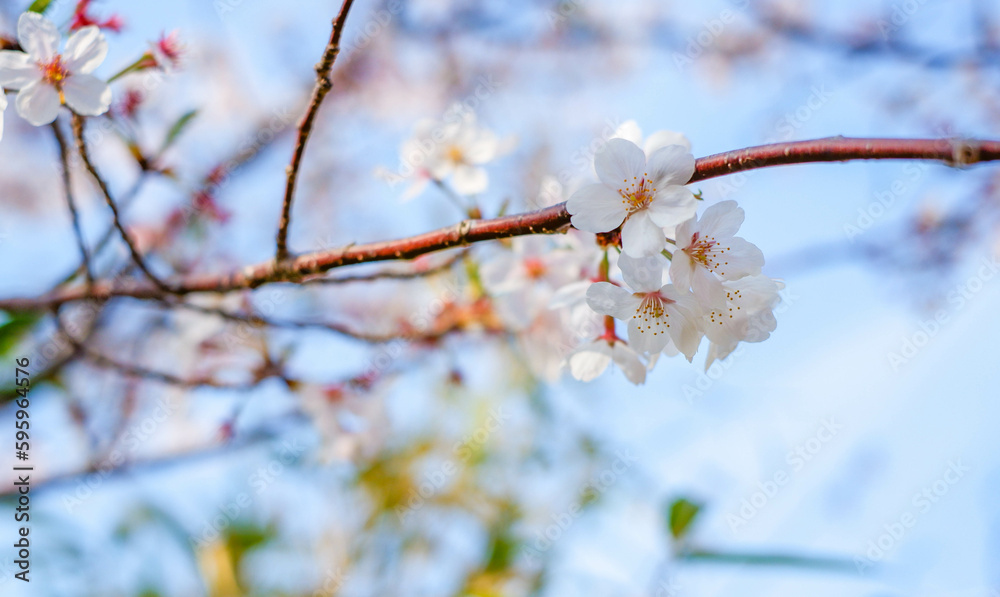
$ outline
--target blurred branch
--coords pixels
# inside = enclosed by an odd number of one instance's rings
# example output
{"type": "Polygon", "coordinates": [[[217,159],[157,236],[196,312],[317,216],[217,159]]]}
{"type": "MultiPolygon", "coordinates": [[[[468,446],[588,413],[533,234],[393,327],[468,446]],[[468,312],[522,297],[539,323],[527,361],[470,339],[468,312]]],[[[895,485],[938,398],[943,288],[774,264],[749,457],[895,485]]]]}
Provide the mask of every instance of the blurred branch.
{"type": "Polygon", "coordinates": [[[113,370],[126,377],[134,377],[188,389],[206,387],[239,391],[244,391],[254,388],[262,381],[278,374],[268,368],[258,371],[251,382],[236,384],[230,384],[206,378],[186,379],[170,373],[154,370],[138,365],[119,361],[100,352],[88,346],[73,336],[63,324],[57,306],[53,314],[56,327],[58,331],[73,347],[75,352],[97,366],[113,370]]]}
{"type": "Polygon", "coordinates": [[[69,160],[69,149],[65,138],[59,126],[58,120],[54,120],[51,125],[59,150],[59,157],[62,170],[62,179],[67,206],[70,213],[74,231],[81,255],[82,262],[80,268],[83,269],[88,286],[93,284],[94,276],[88,252],[82,230],[78,211],[72,193],[69,160]]]}
{"type": "MultiPolygon", "coordinates": [[[[168,293],[180,295],[204,292],[224,293],[242,289],[251,289],[275,282],[300,282],[304,278],[340,267],[371,262],[410,259],[429,253],[479,242],[519,236],[562,232],[570,226],[570,218],[564,202],[538,211],[484,220],[466,220],[451,226],[403,239],[375,242],[321,251],[297,257],[283,264],[272,260],[227,273],[191,275],[176,281],[168,291],[151,284],[116,285],[113,281],[99,281],[89,288],[80,286],[60,289],[40,297],[0,299],[0,309],[15,310],[48,309],[67,302],[90,298],[104,299],[116,296],[151,299],[161,298],[168,293]]],[[[691,183],[739,172],[782,165],[857,160],[888,159],[936,160],[955,167],[1000,160],[1000,141],[956,139],[875,139],[832,137],[823,139],[763,145],[714,155],[698,159],[691,183]]]]}
{"type": "Polygon", "coordinates": [[[89,153],[84,136],[84,118],[74,113],[73,118],[73,128],[79,154],[86,169],[96,181],[112,212],[115,227],[128,247],[133,261],[160,292],[167,293],[173,292],[171,288],[151,272],[137,248],[133,240],[125,229],[120,217],[119,211],[106,183],[100,176],[90,159],[89,153]]]}
{"type": "Polygon", "coordinates": [[[323,100],[332,87],[330,76],[333,65],[340,50],[340,38],[353,0],[344,0],[340,11],[333,22],[331,36],[320,63],[316,65],[316,82],[308,108],[298,128],[298,135],[291,162],[286,170],[287,178],[280,222],[276,242],[276,252],[275,261],[280,263],[288,257],[287,237],[290,220],[290,213],[297,179],[305,149],[316,115],[323,100]]]}
{"type": "Polygon", "coordinates": [[[981,36],[976,45],[970,52],[959,52],[943,53],[896,38],[890,34],[899,28],[893,23],[891,14],[880,16],[868,35],[844,33],[820,28],[814,25],[790,18],[771,7],[765,5],[758,7],[752,1],[747,7],[759,24],[772,34],[793,42],[830,51],[844,52],[847,56],[882,57],[901,60],[934,69],[948,69],[960,66],[994,67],[998,65],[998,51],[981,36]]]}

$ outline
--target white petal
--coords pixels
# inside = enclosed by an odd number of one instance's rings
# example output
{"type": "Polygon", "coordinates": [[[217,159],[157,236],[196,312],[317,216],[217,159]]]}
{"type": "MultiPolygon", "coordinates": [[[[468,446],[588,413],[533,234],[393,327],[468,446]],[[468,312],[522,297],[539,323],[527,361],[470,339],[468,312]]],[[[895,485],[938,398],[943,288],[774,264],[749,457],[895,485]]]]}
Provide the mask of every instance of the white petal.
{"type": "Polygon", "coordinates": [[[656,188],[663,188],[669,185],[685,185],[690,181],[695,169],[695,160],[692,154],[685,147],[677,145],[670,145],[657,150],[648,158],[647,170],[656,188]]]}
{"type": "Polygon", "coordinates": [[[712,363],[716,360],[722,360],[728,357],[736,347],[737,343],[734,342],[726,345],[722,345],[712,342],[709,347],[705,365],[705,371],[707,372],[712,363]]]}
{"type": "Polygon", "coordinates": [[[651,155],[658,149],[671,145],[676,145],[683,146],[689,153],[691,150],[691,143],[686,136],[681,133],[667,130],[662,130],[651,134],[644,144],[643,148],[647,155],[651,155]]]}
{"type": "Polygon", "coordinates": [[[82,115],[89,116],[95,116],[105,113],[109,108],[112,96],[110,87],[103,81],[91,75],[72,75],[66,78],[63,84],[63,92],[66,102],[73,110],[82,115]]]}
{"type": "Polygon", "coordinates": [[[691,286],[694,294],[704,310],[715,309],[723,309],[726,304],[726,293],[721,281],[714,275],[704,268],[696,267],[691,280],[691,286]]]}
{"type": "Polygon", "coordinates": [[[2,140],[3,132],[3,114],[7,106],[7,100],[5,95],[0,91],[0,140],[2,140]]]}
{"type": "Polygon", "coordinates": [[[719,243],[727,247],[727,251],[719,257],[720,265],[715,271],[720,277],[726,280],[735,280],[748,275],[756,275],[760,273],[764,264],[764,256],[760,249],[745,239],[737,237],[719,243]]]}
{"type": "Polygon", "coordinates": [[[622,371],[628,380],[634,384],[639,385],[645,382],[647,369],[646,365],[642,362],[637,353],[622,342],[615,342],[612,351],[612,358],[614,362],[622,371]]]}
{"type": "Polygon", "coordinates": [[[465,146],[465,157],[467,161],[473,164],[484,164],[492,160],[498,155],[499,141],[495,134],[491,131],[483,131],[480,136],[465,146]]]}
{"type": "Polygon", "coordinates": [[[612,136],[612,138],[619,138],[627,140],[638,146],[642,143],[642,134],[640,128],[635,120],[629,120],[622,123],[615,131],[612,136]]]}
{"type": "Polygon", "coordinates": [[[41,73],[31,60],[29,55],[23,52],[11,51],[0,51],[0,85],[9,89],[18,90],[31,83],[41,79],[41,73]]]}
{"type": "Polygon", "coordinates": [[[633,291],[644,293],[654,292],[660,289],[663,284],[663,258],[658,255],[640,258],[635,258],[623,253],[619,258],[617,264],[622,273],[624,280],[633,291]]]}
{"type": "Polygon", "coordinates": [[[655,223],[662,228],[674,227],[692,218],[697,209],[697,201],[691,191],[684,187],[678,186],[669,186],[663,189],[658,190],[647,210],[655,223]]]}
{"type": "Polygon", "coordinates": [[[596,312],[603,315],[608,315],[623,320],[631,318],[642,300],[624,289],[607,282],[598,282],[591,285],[587,292],[587,304],[596,312]]]}
{"type": "Polygon", "coordinates": [[[745,213],[743,209],[738,207],[735,201],[729,200],[718,203],[707,208],[701,217],[698,228],[703,236],[721,238],[734,236],[744,221],[745,213]]]}
{"type": "Polygon", "coordinates": [[[598,340],[579,348],[569,355],[567,360],[572,377],[581,381],[588,382],[601,375],[612,361],[611,350],[606,341],[598,340]]]}
{"type": "Polygon", "coordinates": [[[674,251],[669,269],[669,276],[674,286],[680,289],[685,290],[691,287],[693,273],[697,265],[686,253],[679,249],[674,251]]]}
{"type": "Polygon", "coordinates": [[[576,191],[569,199],[566,206],[569,213],[572,214],[571,223],[577,229],[594,233],[611,231],[621,225],[625,218],[627,211],[620,195],[613,190],[602,184],[591,184],[583,187],[576,191]]]}
{"type": "Polygon", "coordinates": [[[647,327],[645,321],[640,322],[638,319],[634,318],[629,321],[628,330],[629,342],[633,349],[641,352],[650,353],[657,353],[664,349],[670,340],[669,331],[665,322],[671,318],[660,318],[661,321],[651,322],[653,326],[647,327]]]}
{"type": "Polygon", "coordinates": [[[18,114],[34,126],[49,124],[56,119],[60,105],[59,93],[51,86],[38,81],[26,86],[19,91],[16,100],[16,106],[18,114]]]}
{"type": "Polygon", "coordinates": [[[662,229],[654,223],[647,212],[643,210],[634,214],[628,218],[623,226],[621,235],[623,252],[634,257],[641,257],[655,255],[661,252],[666,246],[665,236],[662,229]]]}
{"type": "Polygon", "coordinates": [[[57,54],[60,36],[54,24],[37,13],[31,12],[24,12],[18,20],[18,40],[20,45],[31,57],[34,62],[48,62],[57,54]]]}
{"type": "Polygon", "coordinates": [[[480,193],[486,190],[488,186],[488,174],[484,169],[477,167],[465,165],[459,165],[454,170],[452,180],[453,189],[458,193],[462,195],[472,195],[480,193]]]}
{"type": "Polygon", "coordinates": [[[674,301],[664,306],[665,312],[671,315],[671,326],[668,331],[677,349],[691,362],[698,348],[703,334],[699,325],[702,313],[699,305],[693,294],[689,292],[680,292],[671,285],[666,285],[660,291],[661,295],[674,301]]]}
{"type": "Polygon", "coordinates": [[[550,309],[558,309],[572,306],[580,303],[586,299],[586,293],[592,283],[588,280],[581,280],[564,285],[552,295],[548,305],[550,309]]]}
{"type": "Polygon", "coordinates": [[[108,49],[107,41],[97,26],[88,26],[80,29],[69,38],[64,52],[65,64],[69,71],[75,74],[86,74],[91,72],[101,64],[107,55],[108,49]]]}
{"type": "Polygon", "coordinates": [[[619,189],[625,181],[631,182],[634,177],[640,177],[644,175],[646,164],[646,157],[642,150],[632,142],[618,138],[611,138],[595,155],[594,163],[595,169],[600,180],[612,189],[619,189]]]}

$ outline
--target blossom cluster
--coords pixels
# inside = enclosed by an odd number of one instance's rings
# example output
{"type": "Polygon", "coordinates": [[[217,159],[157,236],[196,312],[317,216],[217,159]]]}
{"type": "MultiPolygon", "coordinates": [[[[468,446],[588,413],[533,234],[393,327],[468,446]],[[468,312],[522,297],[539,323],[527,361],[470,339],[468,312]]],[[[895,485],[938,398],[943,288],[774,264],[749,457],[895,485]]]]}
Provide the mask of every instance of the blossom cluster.
{"type": "Polygon", "coordinates": [[[29,11],[20,15],[17,24],[17,40],[20,50],[0,50],[0,138],[3,132],[3,113],[7,106],[6,90],[17,91],[15,102],[17,114],[34,126],[48,125],[56,120],[60,107],[64,105],[80,116],[99,116],[106,113],[111,105],[112,93],[109,82],[127,73],[148,68],[168,69],[178,63],[180,49],[176,35],[164,36],[137,61],[106,81],[92,74],[104,61],[108,53],[108,43],[101,29],[120,31],[122,20],[117,15],[101,21],[89,16],[89,1],[81,0],[77,5],[69,29],[70,35],[61,51],[62,35],[54,23],[38,13],[29,11]]]}
{"type": "MultiPolygon", "coordinates": [[[[661,356],[683,355],[690,363],[707,337],[706,367],[732,353],[740,342],[758,342],[767,339],[776,326],[773,312],[784,284],[763,274],[764,256],[758,247],[737,235],[746,215],[734,200],[717,202],[698,213],[702,201],[687,186],[696,168],[690,142],[681,134],[662,130],[643,141],[639,126],[632,121],[624,123],[595,153],[593,163],[599,182],[578,187],[565,201],[573,227],[566,236],[517,238],[505,242],[498,254],[488,255],[481,267],[483,285],[495,304],[497,315],[520,337],[528,365],[546,379],[554,379],[566,368],[577,380],[590,381],[615,364],[632,383],[640,384],[661,356]]],[[[426,148],[422,173],[446,185],[454,179],[453,190],[460,194],[469,191],[467,167],[477,169],[475,193],[484,192],[487,180],[484,168],[492,154],[484,151],[476,161],[456,166],[455,155],[470,153],[448,148],[475,145],[477,140],[496,136],[469,117],[447,125],[448,133],[434,146],[425,133],[434,123],[422,122],[414,138],[402,145],[403,160],[418,145],[426,148]]],[[[562,186],[550,176],[543,182],[542,205],[564,196],[562,186]]]]}

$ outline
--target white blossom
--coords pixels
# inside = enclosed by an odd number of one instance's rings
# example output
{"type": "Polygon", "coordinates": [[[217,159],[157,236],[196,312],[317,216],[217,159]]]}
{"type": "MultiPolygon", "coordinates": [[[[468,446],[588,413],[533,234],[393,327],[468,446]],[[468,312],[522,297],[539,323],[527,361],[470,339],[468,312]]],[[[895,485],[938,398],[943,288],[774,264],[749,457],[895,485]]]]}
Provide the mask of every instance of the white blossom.
{"type": "Polygon", "coordinates": [[[573,377],[578,380],[588,382],[601,375],[612,362],[620,368],[628,380],[634,384],[643,384],[646,376],[646,366],[641,360],[639,355],[626,344],[620,340],[616,339],[610,341],[600,338],[576,348],[567,358],[566,362],[573,377]]]}
{"type": "Polygon", "coordinates": [[[106,112],[111,102],[111,90],[105,82],[89,74],[102,63],[107,53],[107,43],[98,26],[89,26],[80,29],[69,38],[64,53],[58,53],[60,37],[55,25],[37,13],[27,12],[19,17],[17,34],[19,43],[25,51],[0,51],[0,85],[19,91],[16,100],[17,113],[35,126],[48,124],[55,120],[62,102],[81,115],[96,116],[106,112]]]}
{"type": "Polygon", "coordinates": [[[725,297],[725,306],[718,309],[707,309],[703,319],[704,332],[711,342],[706,363],[706,371],[715,359],[724,359],[736,348],[739,342],[760,342],[767,339],[777,326],[773,311],[780,299],[779,292],[783,287],[783,283],[763,275],[756,275],[721,283],[725,297]]]}
{"type": "Polygon", "coordinates": [[[684,146],[670,145],[656,150],[649,157],[631,141],[613,137],[595,156],[594,165],[601,183],[584,186],[571,196],[567,203],[573,226],[584,231],[598,233],[611,231],[621,226],[623,252],[634,257],[654,256],[663,250],[666,243],[663,228],[675,226],[694,215],[696,202],[692,193],[683,186],[689,181],[694,171],[694,158],[684,146]]]}
{"type": "Polygon", "coordinates": [[[635,120],[629,120],[624,122],[616,129],[611,138],[621,138],[629,141],[642,148],[646,155],[650,155],[657,150],[668,145],[680,145],[690,151],[692,146],[690,140],[682,133],[666,130],[656,131],[644,140],[641,130],[635,120]]]}
{"type": "Polygon", "coordinates": [[[662,258],[658,256],[636,259],[623,254],[618,261],[624,279],[632,292],[608,282],[599,282],[592,285],[587,293],[588,303],[594,311],[628,322],[628,333],[629,343],[635,350],[648,353],[657,353],[663,350],[671,341],[691,362],[701,340],[700,320],[703,312],[693,294],[688,289],[680,290],[672,284],[662,284],[663,273],[662,258]]]}
{"type": "MultiPolygon", "coordinates": [[[[443,181],[447,179],[455,192],[462,195],[472,195],[485,191],[488,186],[488,174],[482,166],[499,156],[509,146],[509,140],[502,140],[492,131],[477,124],[475,114],[471,111],[455,105],[447,113],[442,121],[427,119],[421,121],[416,125],[413,137],[403,143],[400,151],[402,164],[400,173],[413,178],[414,182],[404,195],[404,199],[412,198],[421,192],[431,180],[443,181]]],[[[387,172],[386,177],[398,178],[387,172]]]]}
{"type": "Polygon", "coordinates": [[[760,273],[764,262],[764,257],[759,248],[742,238],[734,236],[744,220],[744,211],[733,201],[723,201],[706,209],[700,220],[695,217],[677,226],[677,242],[669,270],[671,279],[676,286],[686,289],[691,288],[698,299],[706,307],[723,307],[725,300],[722,280],[735,280],[760,273]]]}

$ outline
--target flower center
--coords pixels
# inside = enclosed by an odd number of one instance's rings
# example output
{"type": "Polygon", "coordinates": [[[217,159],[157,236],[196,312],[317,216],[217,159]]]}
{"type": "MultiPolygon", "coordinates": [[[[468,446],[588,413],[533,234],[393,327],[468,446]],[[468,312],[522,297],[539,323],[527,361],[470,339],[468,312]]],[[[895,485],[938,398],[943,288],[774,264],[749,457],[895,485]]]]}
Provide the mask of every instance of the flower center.
{"type": "Polygon", "coordinates": [[[682,250],[691,258],[707,269],[720,275],[724,275],[724,273],[715,271],[722,265],[728,265],[728,261],[723,264],[716,259],[726,252],[730,250],[729,247],[721,247],[715,237],[700,238],[700,232],[695,232],[692,236],[690,245],[682,250]]]}
{"type": "Polygon", "coordinates": [[[643,173],[643,177],[633,176],[631,183],[626,179],[623,179],[623,186],[617,189],[629,214],[631,214],[646,208],[652,201],[657,189],[652,186],[652,182],[648,180],[648,173],[643,173]]]}
{"type": "Polygon", "coordinates": [[[453,145],[448,147],[446,151],[446,155],[449,160],[456,163],[464,163],[464,154],[461,148],[457,146],[453,145]]]}
{"type": "Polygon", "coordinates": [[[63,81],[71,74],[62,61],[61,55],[56,54],[48,63],[38,63],[38,67],[42,74],[42,80],[46,83],[55,87],[61,89],[63,81]]]}
{"type": "Polygon", "coordinates": [[[524,267],[529,278],[536,279],[540,279],[546,274],[547,268],[543,260],[536,257],[529,257],[524,260],[524,267]]]}
{"type": "Polygon", "coordinates": [[[653,292],[645,295],[635,313],[634,318],[636,322],[637,328],[640,333],[651,332],[654,336],[665,331],[664,327],[669,328],[669,315],[665,310],[664,305],[675,302],[662,296],[657,292],[653,292]]]}

